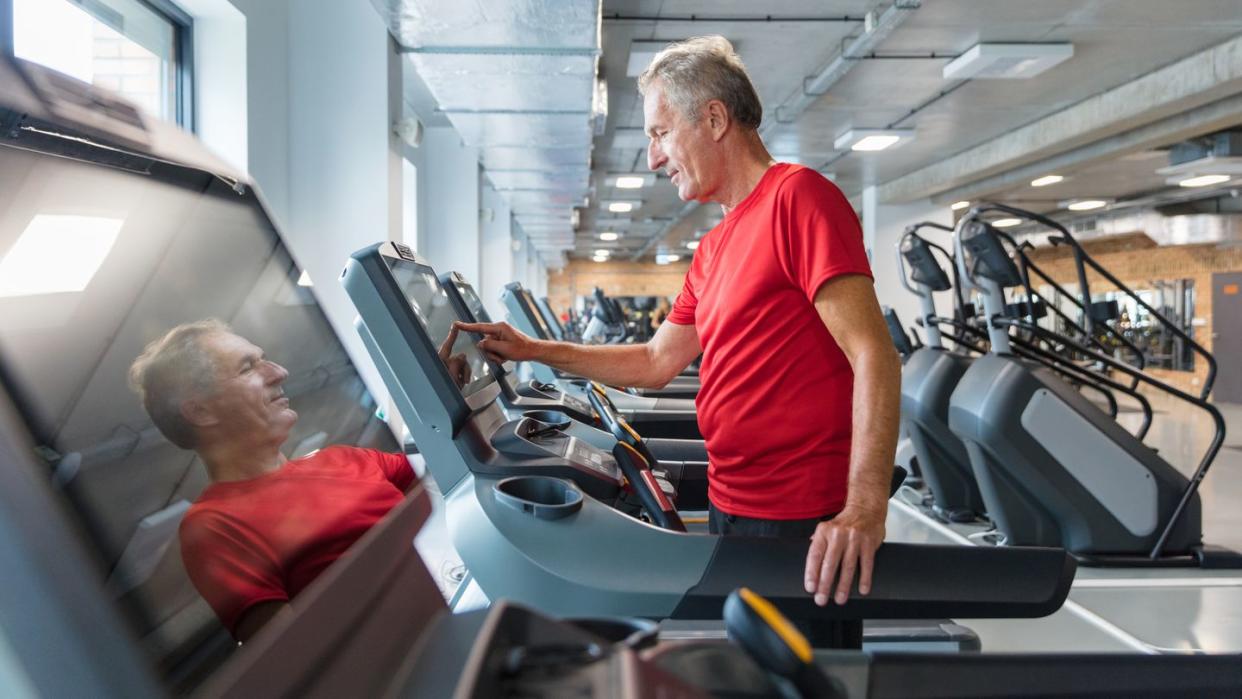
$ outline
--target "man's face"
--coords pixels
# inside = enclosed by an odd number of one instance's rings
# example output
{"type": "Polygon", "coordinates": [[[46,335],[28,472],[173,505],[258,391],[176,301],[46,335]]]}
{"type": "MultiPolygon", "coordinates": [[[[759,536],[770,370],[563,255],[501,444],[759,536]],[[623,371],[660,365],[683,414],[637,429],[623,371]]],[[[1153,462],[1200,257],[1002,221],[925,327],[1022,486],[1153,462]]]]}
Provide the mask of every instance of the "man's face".
{"type": "Polygon", "coordinates": [[[288,375],[287,370],[265,358],[262,350],[245,339],[232,333],[215,333],[203,339],[206,349],[213,354],[217,371],[214,392],[203,401],[225,435],[235,439],[279,444],[284,442],[297,419],[297,413],[290,408],[282,386],[288,375]]]}
{"type": "Polygon", "coordinates": [[[677,188],[679,199],[686,200],[708,201],[716,186],[718,175],[710,165],[712,151],[716,145],[706,119],[691,121],[678,108],[667,101],[661,83],[657,80],[649,86],[644,97],[645,130],[650,140],[648,148],[648,165],[651,170],[664,170],[677,188]]]}

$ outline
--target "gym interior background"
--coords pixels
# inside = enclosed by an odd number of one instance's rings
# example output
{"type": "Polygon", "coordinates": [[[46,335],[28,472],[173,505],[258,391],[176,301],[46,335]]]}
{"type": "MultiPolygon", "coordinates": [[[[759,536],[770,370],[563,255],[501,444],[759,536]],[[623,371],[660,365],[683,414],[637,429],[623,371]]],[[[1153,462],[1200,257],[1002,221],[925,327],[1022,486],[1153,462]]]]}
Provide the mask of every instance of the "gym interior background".
{"type": "MultiPolygon", "coordinates": [[[[1046,215],[1065,226],[1102,265],[1217,358],[1219,369],[1211,399],[1227,420],[1225,445],[1203,487],[1205,540],[1242,550],[1242,251],[1242,8],[1236,0],[794,0],[760,3],[731,0],[561,0],[460,3],[431,0],[0,0],[0,47],[122,95],[156,118],[179,124],[234,169],[249,174],[339,340],[396,435],[404,426],[378,369],[353,326],[357,308],[337,281],[350,254],[381,239],[406,244],[442,272],[455,271],[472,281],[492,318],[505,318],[504,288],[515,280],[560,311],[583,309],[596,286],[612,297],[675,297],[699,241],[721,218],[719,207],[681,202],[664,174],[648,172],[637,75],[661,46],[695,35],[720,34],[731,40],[750,72],[765,107],[762,134],[775,159],[814,167],[841,188],[860,217],[880,299],[917,338],[927,339],[918,301],[899,281],[895,247],[908,226],[925,220],[951,227],[977,205],[995,201],[1046,215]],[[545,20],[532,28],[524,11],[545,20]]],[[[1075,593],[1077,603],[1110,620],[1115,631],[1083,631],[1064,615],[1012,632],[995,620],[966,621],[991,649],[1028,650],[1052,638],[1070,650],[1242,651],[1242,578],[1225,574],[1194,592],[1188,582],[1126,586],[1102,576],[1075,593]],[[1132,619],[1143,605],[1175,609],[1169,619],[1132,619]]],[[[1153,376],[1195,394],[1207,378],[1207,364],[1105,279],[1089,271],[1092,301],[1117,301],[1121,334],[1143,347],[1153,376]]],[[[1205,420],[1152,391],[1156,420],[1150,444],[1187,474],[1212,436],[1205,420]]],[[[1069,248],[1048,243],[1049,227],[1016,219],[1003,230],[1033,246],[1030,257],[1071,294],[1080,282],[1069,248]]],[[[433,517],[417,544],[446,596],[452,598],[464,573],[440,522],[433,517]]],[[[911,524],[892,528],[897,536],[932,537],[911,524]]],[[[1138,412],[1127,402],[1117,420],[1132,428],[1138,412]]],[[[936,299],[941,315],[953,315],[948,294],[936,299]]],[[[947,246],[948,233],[923,231],[926,238],[947,246]]]]}

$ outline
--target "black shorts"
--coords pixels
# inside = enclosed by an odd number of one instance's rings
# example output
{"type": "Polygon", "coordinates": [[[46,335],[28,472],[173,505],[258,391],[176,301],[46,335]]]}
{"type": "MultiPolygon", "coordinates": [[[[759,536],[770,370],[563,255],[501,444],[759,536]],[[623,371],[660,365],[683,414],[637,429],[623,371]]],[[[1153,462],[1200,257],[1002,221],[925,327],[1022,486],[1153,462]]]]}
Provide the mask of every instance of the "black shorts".
{"type": "Polygon", "coordinates": [[[809,538],[813,533],[820,522],[832,519],[835,513],[816,518],[788,520],[778,520],[751,518],[728,514],[720,510],[713,504],[709,503],[708,531],[712,534],[746,536],[800,538],[809,538]]]}

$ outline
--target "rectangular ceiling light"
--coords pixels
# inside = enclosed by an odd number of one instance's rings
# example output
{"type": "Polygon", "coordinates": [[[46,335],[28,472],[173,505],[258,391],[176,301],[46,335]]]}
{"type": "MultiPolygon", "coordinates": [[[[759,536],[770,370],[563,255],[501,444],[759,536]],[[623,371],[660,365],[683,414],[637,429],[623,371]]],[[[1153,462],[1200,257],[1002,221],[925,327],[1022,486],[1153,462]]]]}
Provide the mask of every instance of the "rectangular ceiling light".
{"type": "Polygon", "coordinates": [[[654,185],[656,178],[656,173],[652,172],[646,173],[612,173],[607,175],[605,179],[605,185],[615,187],[621,189],[639,189],[654,185]]]}
{"type": "Polygon", "coordinates": [[[98,271],[115,243],[124,219],[74,215],[40,215],[34,217],[12,247],[0,261],[0,297],[11,297],[83,291],[98,271]]]}
{"type": "Polygon", "coordinates": [[[1047,175],[1031,181],[1030,184],[1033,187],[1043,187],[1062,182],[1065,177],[1058,175],[1047,175]]]}
{"type": "Polygon", "coordinates": [[[635,199],[617,199],[613,200],[602,200],[601,205],[605,207],[609,212],[616,213],[630,213],[642,206],[642,201],[635,199]]]}
{"type": "Polygon", "coordinates": [[[1026,79],[1036,76],[1073,56],[1073,45],[1069,43],[1050,43],[1044,44],[1022,43],[982,43],[976,45],[944,67],[942,73],[943,78],[949,80],[982,79],[1026,79]]]}
{"type": "Polygon", "coordinates": [[[864,152],[871,152],[885,150],[898,146],[912,139],[914,135],[914,129],[851,129],[839,136],[834,142],[834,149],[838,151],[849,150],[864,152]]]}
{"type": "Polygon", "coordinates": [[[650,64],[653,58],[673,41],[654,41],[636,40],[631,43],[626,72],[627,77],[638,77],[650,64]]]}

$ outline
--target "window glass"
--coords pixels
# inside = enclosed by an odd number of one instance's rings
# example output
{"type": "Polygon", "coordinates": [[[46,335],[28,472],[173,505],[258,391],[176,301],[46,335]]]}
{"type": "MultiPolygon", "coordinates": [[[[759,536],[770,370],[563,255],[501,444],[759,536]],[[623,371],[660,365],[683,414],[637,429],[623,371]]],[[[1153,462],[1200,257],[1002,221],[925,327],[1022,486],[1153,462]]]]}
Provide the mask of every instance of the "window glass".
{"type": "Polygon", "coordinates": [[[118,92],[155,117],[170,121],[177,121],[176,40],[177,28],[174,23],[137,0],[13,0],[14,53],[17,57],[39,63],[94,85],[118,92]]]}

